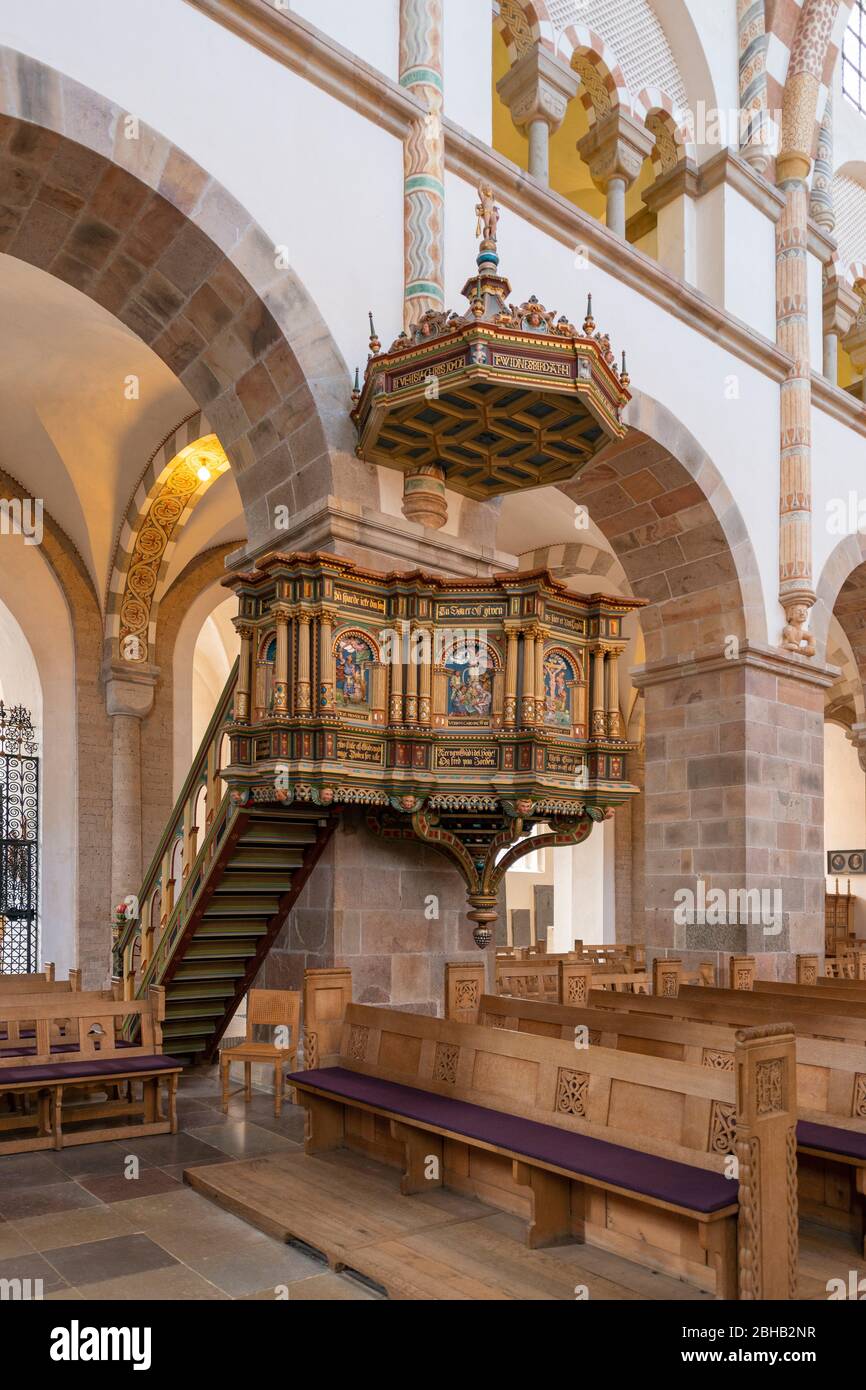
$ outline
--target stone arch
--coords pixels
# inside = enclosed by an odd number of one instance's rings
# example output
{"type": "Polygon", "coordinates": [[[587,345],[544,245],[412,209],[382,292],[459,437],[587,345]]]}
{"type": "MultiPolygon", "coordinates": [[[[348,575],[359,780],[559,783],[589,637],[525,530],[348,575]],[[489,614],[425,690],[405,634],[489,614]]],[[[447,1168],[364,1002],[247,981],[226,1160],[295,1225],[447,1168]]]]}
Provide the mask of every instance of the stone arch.
{"type": "MultiPolygon", "coordinates": [[[[49,514],[43,511],[43,537],[39,549],[64,598],[71,625],[74,662],[77,831],[75,837],[75,920],[78,926],[74,960],[83,969],[85,986],[92,989],[104,985],[106,966],[107,915],[109,910],[112,783],[111,759],[104,756],[113,739],[102,693],[100,669],[102,618],[98,597],[86,565],[68,536],[49,514]]],[[[10,474],[0,471],[0,500],[34,501],[25,488],[10,474]]]]}
{"type": "Polygon", "coordinates": [[[290,268],[278,265],[277,248],[230,193],[167,138],[142,124],[133,140],[125,136],[126,115],[119,106],[50,67],[7,47],[0,50],[0,168],[7,189],[0,229],[0,250],[47,270],[96,300],[143,340],[172,369],[207,416],[235,468],[251,545],[267,538],[273,504],[300,510],[317,494],[355,495],[373,476],[359,478],[348,414],[333,405],[351,389],[348,369],[308,291],[290,268]],[[338,486],[334,476],[341,455],[352,462],[338,486]]]}
{"type": "Polygon", "coordinates": [[[578,96],[586,112],[590,127],[621,108],[630,113],[632,109],[632,97],[621,67],[609,45],[600,35],[585,27],[570,25],[558,36],[556,51],[563,50],[563,55],[582,80],[578,96]]]}
{"type": "Polygon", "coordinates": [[[825,694],[825,720],[838,723],[850,731],[854,725],[862,725],[866,720],[866,698],[861,673],[849,639],[838,618],[833,617],[827,647],[827,665],[837,668],[840,674],[825,694]]]}
{"type": "Polygon", "coordinates": [[[509,58],[512,64],[525,54],[541,36],[541,19],[546,17],[546,5],[540,0],[538,4],[523,3],[519,0],[500,0],[498,15],[494,15],[494,23],[501,33],[507,48],[509,58]]]}
{"type": "Polygon", "coordinates": [[[521,569],[549,569],[556,578],[563,580],[576,575],[597,575],[600,583],[608,584],[613,583],[622,594],[631,595],[631,587],[627,576],[616,555],[591,542],[551,545],[521,554],[519,558],[521,569]]]}
{"type": "Polygon", "coordinates": [[[179,535],[196,505],[228,462],[204,415],[197,411],[186,417],[164,438],[149,459],[124,515],[115,549],[105,602],[105,660],[148,663],[154,661],[159,605],[164,592],[167,572],[179,535]],[[204,482],[196,476],[196,466],[205,459],[212,477],[204,482]],[[129,636],[138,640],[139,657],[121,650],[129,636]],[[191,459],[186,465],[181,456],[191,459]]]}
{"type": "Polygon", "coordinates": [[[838,601],[848,585],[845,605],[853,615],[853,596],[866,581],[866,535],[855,531],[842,537],[826,559],[816,586],[816,601],[811,611],[809,627],[816,641],[816,662],[827,660],[832,618],[835,616],[851,641],[848,625],[842,621],[838,611],[838,601]]]}
{"type": "Polygon", "coordinates": [[[591,517],[612,546],[633,593],[650,601],[640,614],[648,662],[719,651],[728,637],[759,643],[767,642],[766,616],[757,559],[739,508],[715,465],[689,431],[662,404],[636,391],[625,416],[631,428],[625,439],[607,449],[571,483],[560,487],[574,502],[587,506],[591,517]]]}
{"type": "Polygon", "coordinates": [[[685,158],[697,165],[697,151],[690,125],[690,116],[678,108],[670,95],[657,87],[644,87],[635,100],[634,111],[636,118],[641,119],[656,140],[651,155],[655,177],[669,172],[685,158]]]}

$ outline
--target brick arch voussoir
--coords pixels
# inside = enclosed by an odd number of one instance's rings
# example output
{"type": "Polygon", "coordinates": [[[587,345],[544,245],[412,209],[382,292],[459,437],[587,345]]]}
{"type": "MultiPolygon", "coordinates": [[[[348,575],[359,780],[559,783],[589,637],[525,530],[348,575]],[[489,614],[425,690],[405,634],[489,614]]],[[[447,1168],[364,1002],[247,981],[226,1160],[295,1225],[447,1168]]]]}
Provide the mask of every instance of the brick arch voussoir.
{"type": "Polygon", "coordinates": [[[855,626],[857,594],[861,592],[866,603],[866,535],[855,532],[842,536],[824,563],[816,588],[816,600],[810,612],[809,626],[816,643],[816,661],[828,661],[832,618],[836,618],[851,643],[851,632],[855,626]]]}
{"type": "Polygon", "coordinates": [[[730,638],[766,644],[767,629],[758,564],[741,515],[716,467],[689,433],[661,404],[636,392],[628,411],[629,435],[606,451],[563,490],[572,500],[587,507],[590,517],[607,538],[635,595],[647,599],[647,607],[639,611],[649,662],[717,653],[730,638]]]}
{"type": "Polygon", "coordinates": [[[60,72],[12,49],[0,47],[0,175],[7,191],[0,216],[0,251],[27,261],[69,283],[111,312],[155,351],[184,384],[217,433],[236,470],[251,539],[267,533],[266,479],[281,478],[281,502],[303,507],[315,473],[318,493],[331,491],[332,457],[354,449],[350,421],[334,404],[349,395],[349,371],[309,292],[265,233],[232,195],[179,147],[142,123],[128,139],[130,116],[118,106],[60,72]],[[303,472],[305,494],[294,496],[294,480],[303,472]]]}

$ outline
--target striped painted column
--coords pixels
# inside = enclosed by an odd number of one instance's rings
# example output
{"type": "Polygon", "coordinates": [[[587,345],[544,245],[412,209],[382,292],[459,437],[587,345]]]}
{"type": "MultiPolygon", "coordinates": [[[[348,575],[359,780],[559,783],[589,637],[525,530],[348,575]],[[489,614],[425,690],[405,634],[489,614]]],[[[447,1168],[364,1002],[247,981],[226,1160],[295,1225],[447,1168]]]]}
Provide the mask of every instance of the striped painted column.
{"type": "Polygon", "coordinates": [[[740,134],[740,153],[759,172],[766,172],[770,158],[769,133],[767,128],[768,114],[766,58],[768,36],[765,30],[765,0],[737,0],[739,75],[739,97],[741,113],[740,134]]]}
{"type": "Polygon", "coordinates": [[[835,229],[835,213],[832,188],[833,174],[833,126],[832,93],[828,93],[820,129],[812,177],[810,204],[810,216],[824,230],[831,236],[835,229]]]}
{"type": "MultiPolygon", "coordinates": [[[[785,206],[777,227],[776,266],[777,312],[777,343],[794,361],[781,386],[779,597],[791,629],[801,627],[814,600],[811,559],[811,385],[810,376],[807,283],[808,192],[804,181],[795,177],[778,185],[785,198],[785,206]]],[[[796,631],[786,632],[784,645],[791,647],[796,631]]]]}
{"type": "Polygon", "coordinates": [[[442,123],[443,93],[443,25],[442,0],[400,0],[400,84],[427,105],[427,114],[414,123],[404,141],[404,329],[428,311],[444,309],[444,137],[442,123]]]}
{"type": "Polygon", "coordinates": [[[809,611],[815,601],[812,572],[811,423],[811,383],[808,305],[808,266],[809,174],[823,71],[838,10],[838,0],[804,0],[792,45],[783,98],[780,143],[776,161],[777,186],[786,202],[776,230],[776,308],[778,345],[793,361],[781,388],[779,599],[787,619],[782,635],[782,647],[805,656],[815,655],[815,640],[806,627],[809,611]]]}

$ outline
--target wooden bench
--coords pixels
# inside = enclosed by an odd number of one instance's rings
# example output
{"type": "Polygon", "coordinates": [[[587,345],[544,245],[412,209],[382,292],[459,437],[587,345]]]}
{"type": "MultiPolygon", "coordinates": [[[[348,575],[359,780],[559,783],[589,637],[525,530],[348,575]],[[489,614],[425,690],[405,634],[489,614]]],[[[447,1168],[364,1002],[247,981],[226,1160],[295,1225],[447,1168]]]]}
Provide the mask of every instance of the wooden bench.
{"type": "MultiPolygon", "coordinates": [[[[831,1041],[821,1036],[796,1035],[796,1063],[800,1212],[831,1227],[851,1230],[866,1251],[866,1045],[831,1041]]],[[[646,1016],[640,1013],[601,1008],[585,1008],[483,995],[479,1001],[477,1021],[486,1026],[504,1028],[596,1046],[683,1061],[698,1066],[730,1070],[734,1067],[736,1030],[733,1026],[646,1016]]]]}
{"type": "MultiPolygon", "coordinates": [[[[17,1002],[35,997],[41,998],[80,992],[81,987],[81,970],[71,970],[68,980],[55,979],[53,964],[47,964],[44,972],[26,975],[0,975],[0,1001],[17,1002]]],[[[22,1019],[11,1024],[0,1023],[0,1053],[7,1047],[18,1047],[35,1037],[35,1023],[33,1019],[22,1019]]],[[[52,1040],[57,1042],[64,1041],[64,1021],[59,1021],[52,1040]]]]}
{"type": "Polygon", "coordinates": [[[402,1191],[408,1195],[444,1185],[525,1217],[530,1247],[581,1239],[682,1278],[723,1298],[795,1298],[798,1260],[793,1034],[780,1026],[737,1032],[735,1071],[722,1071],[597,1047],[577,1054],[574,1043],[351,1003],[346,1009],[338,1064],[288,1076],[307,1112],[306,1151],[312,1155],[346,1146],[402,1169],[402,1191]],[[734,1146],[739,1166],[739,1194],[730,1176],[734,1146]]]}
{"type": "Polygon", "coordinates": [[[12,1001],[0,999],[0,1023],[11,1029],[25,1019],[34,1023],[34,1037],[0,1051],[0,1099],[29,1102],[29,1110],[0,1116],[0,1132],[18,1131],[17,1137],[0,1141],[0,1153],[23,1152],[139,1135],[176,1132],[176,1086],[183,1063],[162,1053],[161,1025],[165,1007],[164,990],[155,986],[146,1000],[122,1001],[105,992],[18,996],[12,1001]],[[67,1126],[103,1119],[128,1119],[137,1116],[137,1122],[69,1132],[67,1126]],[[135,1043],[121,1037],[125,1020],[139,1014],[141,1022],[135,1043]],[[104,1102],[81,1104],[82,1092],[106,1091],[104,1102]],[[168,1115],[160,1107],[160,1086],[165,1081],[168,1094],[168,1115]],[[141,1082],[141,1099],[133,1098],[133,1084],[141,1082]],[[59,1025],[64,1025],[63,1042],[55,1041],[59,1025]],[[19,1133],[35,1129],[35,1135],[19,1133]]]}
{"type": "Polygon", "coordinates": [[[579,960],[575,954],[556,956],[534,956],[516,960],[497,958],[495,962],[496,989],[498,993],[524,998],[546,999],[559,1003],[581,1002],[590,988],[603,989],[619,992],[646,993],[649,989],[649,978],[645,972],[611,973],[595,968],[591,963],[579,960]]]}

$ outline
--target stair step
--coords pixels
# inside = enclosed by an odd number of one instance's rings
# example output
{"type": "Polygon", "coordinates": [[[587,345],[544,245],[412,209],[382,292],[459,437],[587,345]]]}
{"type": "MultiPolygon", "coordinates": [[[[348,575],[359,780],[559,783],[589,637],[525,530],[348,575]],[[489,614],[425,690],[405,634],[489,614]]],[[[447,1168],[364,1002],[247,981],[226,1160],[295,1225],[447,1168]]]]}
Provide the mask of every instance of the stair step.
{"type": "Polygon", "coordinates": [[[213,896],[205,909],[204,918],[233,916],[242,917],[246,916],[267,917],[273,916],[279,908],[279,898],[270,893],[244,895],[228,892],[227,893],[213,896]]]}
{"type": "Polygon", "coordinates": [[[212,941],[192,942],[185,953],[183,961],[247,959],[255,955],[259,944],[256,940],[242,940],[232,938],[226,942],[216,940],[212,941]]]}
{"type": "Polygon", "coordinates": [[[252,846],[238,849],[226,867],[227,872],[233,874],[237,871],[257,868],[279,870],[297,868],[303,864],[303,850],[288,845],[258,847],[252,846]]]}
{"type": "Polygon", "coordinates": [[[227,984],[217,981],[211,984],[190,982],[184,983],[176,977],[167,985],[167,1007],[174,1001],[193,1001],[212,1002],[214,1007],[221,1006],[224,1001],[231,997],[234,989],[227,984]]]}
{"type": "Polygon", "coordinates": [[[167,1022],[163,1024],[163,1034],[164,1042],[170,1043],[172,1039],[177,1038],[209,1037],[214,1031],[213,1023],[209,1020],[199,1021],[192,1019],[181,1019],[171,1023],[167,1022]]]}
{"type": "Polygon", "coordinates": [[[245,975],[246,965],[236,960],[218,961],[189,961],[185,957],[174,978],[182,981],[187,980],[236,979],[245,975]]]}
{"type": "Polygon", "coordinates": [[[267,919],[244,918],[236,919],[204,918],[195,931],[193,939],[221,939],[232,936],[245,937],[262,937],[268,933],[267,919]]]}
{"type": "Polygon", "coordinates": [[[203,1038],[194,1039],[172,1040],[172,1050],[168,1055],[175,1056],[181,1059],[195,1053],[204,1052],[208,1044],[207,1039],[203,1038]]]}
{"type": "Polygon", "coordinates": [[[214,886],[214,894],[218,897],[230,894],[256,895],[260,893],[273,893],[281,897],[290,890],[291,882],[291,873],[286,871],[280,872],[270,872],[259,869],[245,869],[237,871],[228,871],[222,881],[214,886]]]}
{"type": "Polygon", "coordinates": [[[317,839],[318,826],[305,822],[290,822],[270,820],[252,821],[239,838],[238,844],[245,847],[257,845],[266,846],[282,845],[286,846],[311,844],[317,839]]]}
{"type": "Polygon", "coordinates": [[[225,996],[217,1000],[199,1003],[192,1000],[179,1000],[175,1002],[169,1000],[166,1005],[166,1022],[172,1022],[176,1020],[198,1018],[220,1018],[225,1012],[230,996],[225,996]]]}

